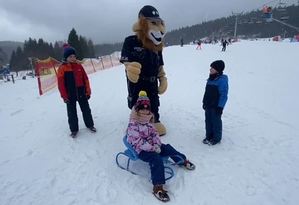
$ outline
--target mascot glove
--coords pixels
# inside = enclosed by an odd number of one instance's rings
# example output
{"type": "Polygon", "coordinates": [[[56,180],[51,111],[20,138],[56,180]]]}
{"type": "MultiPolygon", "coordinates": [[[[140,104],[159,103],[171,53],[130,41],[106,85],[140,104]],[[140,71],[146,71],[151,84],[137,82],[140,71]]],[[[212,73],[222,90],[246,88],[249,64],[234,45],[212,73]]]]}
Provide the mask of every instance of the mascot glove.
{"type": "Polygon", "coordinates": [[[167,89],[168,84],[167,79],[166,77],[160,77],[159,79],[159,83],[158,92],[159,94],[163,94],[167,89]]]}
{"type": "Polygon", "coordinates": [[[141,64],[137,62],[130,62],[125,65],[126,69],[127,76],[130,81],[134,83],[137,83],[139,79],[139,75],[141,72],[141,64]]]}

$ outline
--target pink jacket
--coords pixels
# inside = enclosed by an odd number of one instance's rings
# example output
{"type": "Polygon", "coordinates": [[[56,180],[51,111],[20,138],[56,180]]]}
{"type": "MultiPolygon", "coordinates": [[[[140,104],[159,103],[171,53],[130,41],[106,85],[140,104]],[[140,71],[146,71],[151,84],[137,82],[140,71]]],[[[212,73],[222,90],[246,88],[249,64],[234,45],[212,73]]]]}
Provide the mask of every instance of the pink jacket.
{"type": "Polygon", "coordinates": [[[131,144],[138,154],[142,151],[146,151],[148,152],[155,151],[155,145],[161,146],[161,142],[157,131],[153,124],[149,122],[145,123],[141,123],[134,119],[131,119],[128,126],[127,133],[127,139],[130,144],[131,144]]]}

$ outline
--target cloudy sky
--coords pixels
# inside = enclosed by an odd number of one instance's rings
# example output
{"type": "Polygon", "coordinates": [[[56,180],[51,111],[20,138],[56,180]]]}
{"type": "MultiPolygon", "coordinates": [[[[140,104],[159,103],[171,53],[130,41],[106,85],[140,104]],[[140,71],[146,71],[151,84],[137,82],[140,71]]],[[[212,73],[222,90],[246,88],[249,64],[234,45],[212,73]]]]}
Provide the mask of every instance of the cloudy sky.
{"type": "MultiPolygon", "coordinates": [[[[266,3],[270,2],[271,6],[277,5],[279,1],[261,0],[0,0],[0,41],[8,40],[15,41],[22,41],[26,40],[30,37],[38,39],[42,38],[46,41],[53,42],[59,40],[65,41],[71,29],[75,28],[78,34],[91,39],[96,43],[107,43],[120,42],[128,35],[132,34],[132,25],[136,21],[139,10],[145,5],[152,5],[157,8],[161,16],[165,21],[168,31],[189,25],[193,25],[206,20],[209,20],[230,15],[234,12],[249,11],[259,9],[266,3]]],[[[297,3],[297,0],[283,1],[289,3],[297,3]]]]}

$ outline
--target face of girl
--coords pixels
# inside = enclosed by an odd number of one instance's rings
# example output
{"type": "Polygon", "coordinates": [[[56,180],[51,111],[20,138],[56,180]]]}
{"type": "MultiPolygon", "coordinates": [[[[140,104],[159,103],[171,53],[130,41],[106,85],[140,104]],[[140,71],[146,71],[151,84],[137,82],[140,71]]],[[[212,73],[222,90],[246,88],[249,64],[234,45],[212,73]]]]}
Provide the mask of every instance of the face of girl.
{"type": "Polygon", "coordinates": [[[140,115],[141,114],[148,115],[150,113],[149,109],[143,109],[145,108],[139,110],[140,115]]]}

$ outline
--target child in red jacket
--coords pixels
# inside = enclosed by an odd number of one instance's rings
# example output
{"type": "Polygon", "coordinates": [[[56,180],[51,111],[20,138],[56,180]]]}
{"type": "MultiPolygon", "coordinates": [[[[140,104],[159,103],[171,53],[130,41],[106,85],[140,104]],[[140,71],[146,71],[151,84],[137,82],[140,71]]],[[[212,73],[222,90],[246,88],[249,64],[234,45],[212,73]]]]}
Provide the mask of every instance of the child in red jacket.
{"type": "Polygon", "coordinates": [[[78,119],[77,115],[76,102],[78,101],[83,115],[83,119],[86,126],[88,128],[93,132],[96,132],[96,128],[94,126],[93,117],[92,119],[91,110],[88,101],[91,95],[91,91],[89,82],[88,77],[82,65],[77,62],[75,49],[71,47],[66,47],[64,50],[64,60],[63,64],[59,67],[57,76],[58,80],[58,88],[61,96],[63,100],[67,105],[67,109],[68,121],[71,132],[71,137],[75,138],[77,134],[79,129],[78,124],[78,119]]]}

